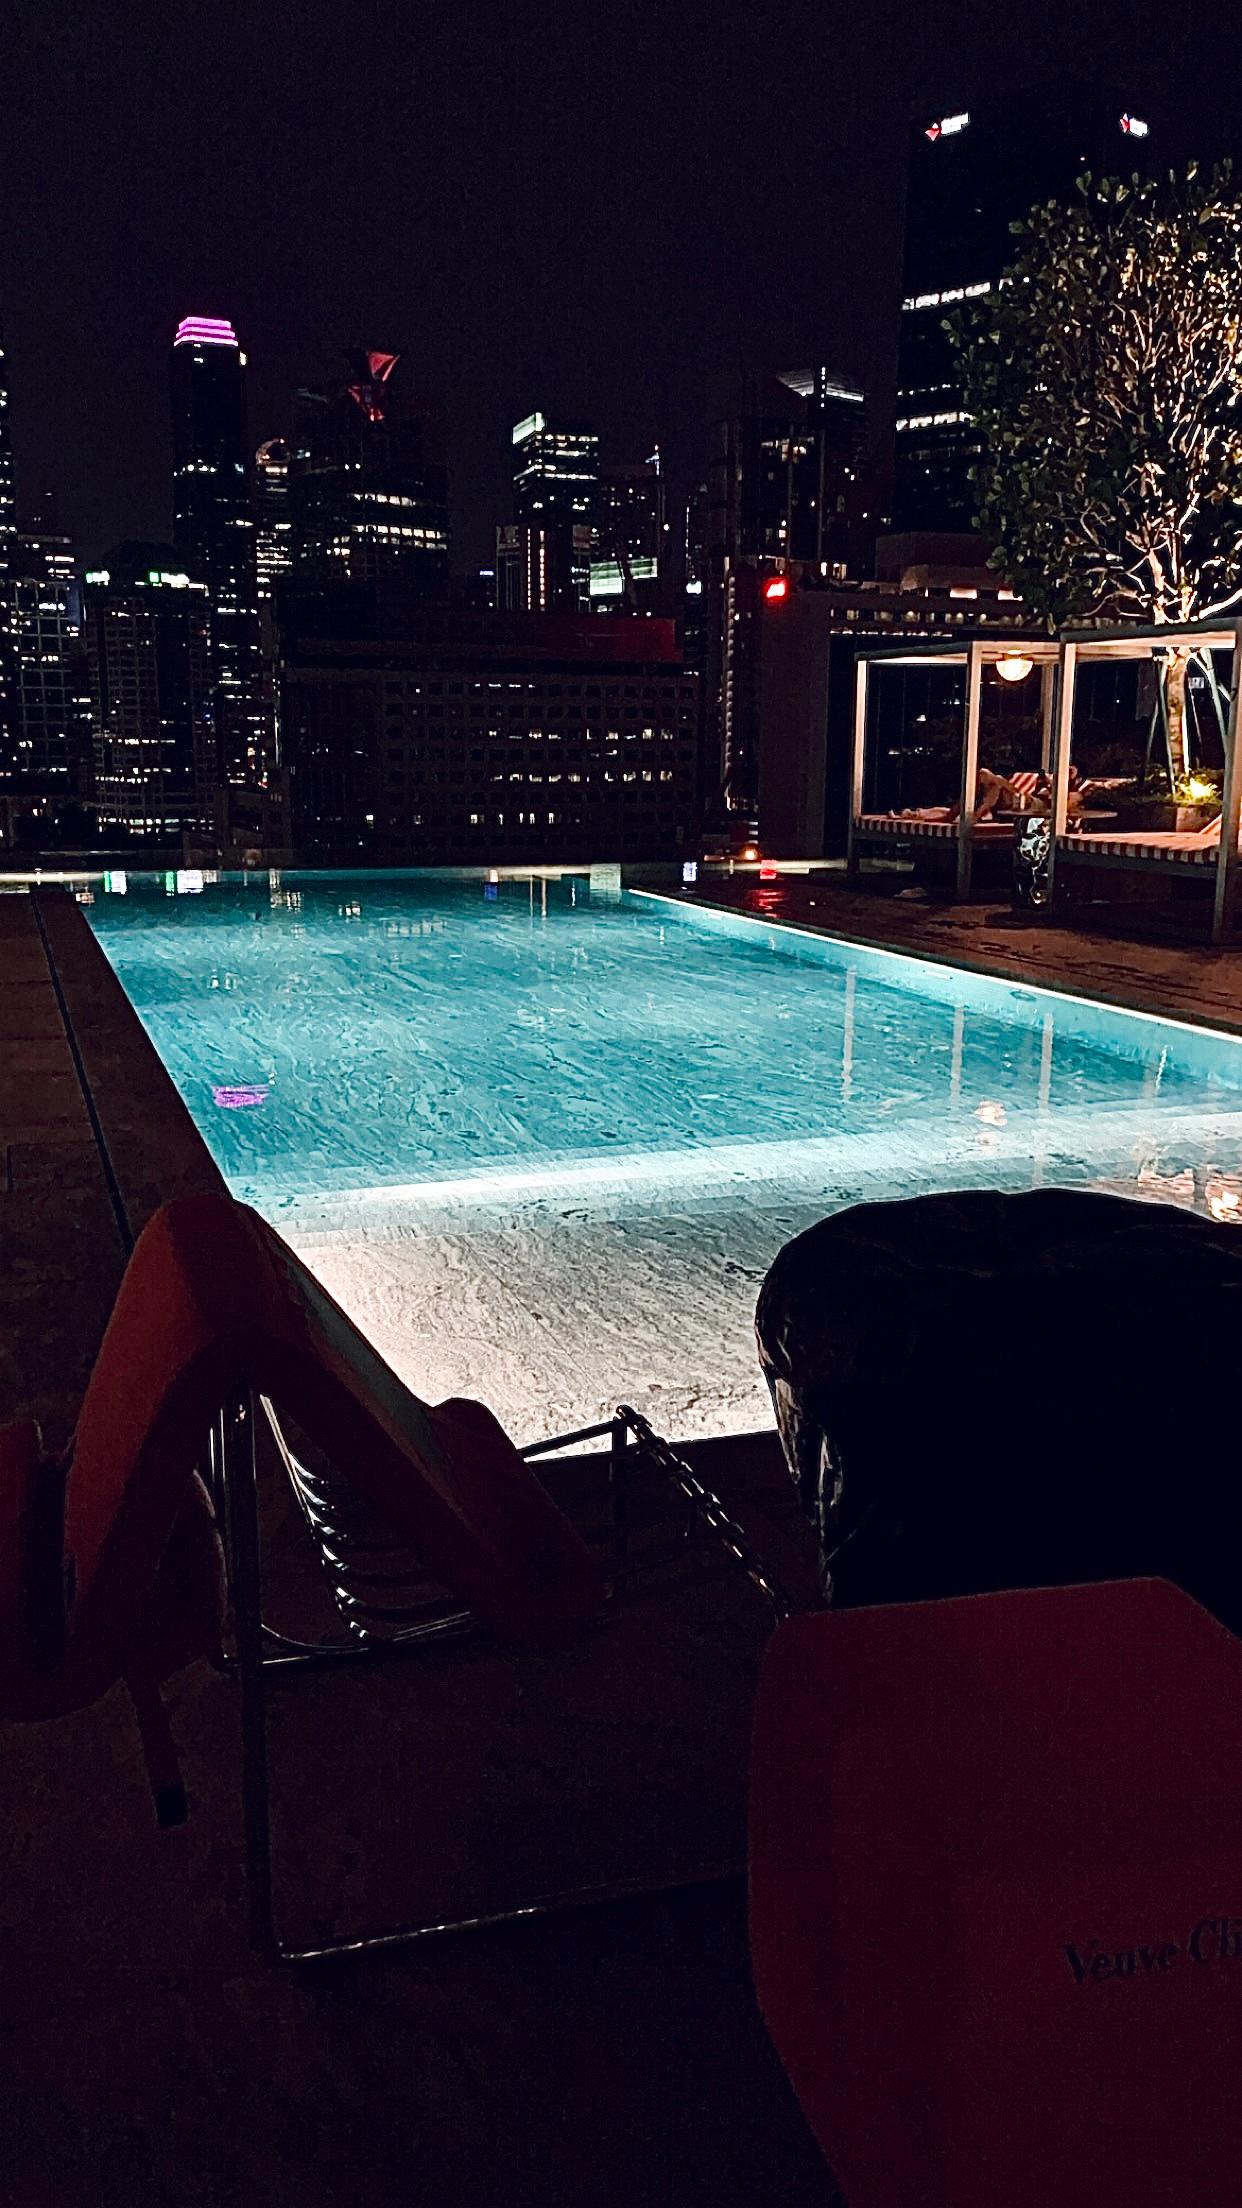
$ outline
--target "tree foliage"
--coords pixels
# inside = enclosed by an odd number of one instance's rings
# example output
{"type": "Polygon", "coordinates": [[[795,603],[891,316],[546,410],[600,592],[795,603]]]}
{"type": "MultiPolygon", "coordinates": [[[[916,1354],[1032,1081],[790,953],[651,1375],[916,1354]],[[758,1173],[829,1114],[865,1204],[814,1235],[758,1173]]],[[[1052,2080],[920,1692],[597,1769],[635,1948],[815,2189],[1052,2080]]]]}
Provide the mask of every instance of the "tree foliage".
{"type": "Polygon", "coordinates": [[[1227,164],[1204,176],[1195,167],[1165,182],[1080,178],[1074,203],[1040,205],[1015,230],[1016,254],[999,287],[946,325],[960,360],[964,407],[982,431],[983,454],[974,472],[980,524],[997,542],[993,560],[1047,623],[1105,618],[1184,623],[1242,599],[1242,208],[1227,164]]]}

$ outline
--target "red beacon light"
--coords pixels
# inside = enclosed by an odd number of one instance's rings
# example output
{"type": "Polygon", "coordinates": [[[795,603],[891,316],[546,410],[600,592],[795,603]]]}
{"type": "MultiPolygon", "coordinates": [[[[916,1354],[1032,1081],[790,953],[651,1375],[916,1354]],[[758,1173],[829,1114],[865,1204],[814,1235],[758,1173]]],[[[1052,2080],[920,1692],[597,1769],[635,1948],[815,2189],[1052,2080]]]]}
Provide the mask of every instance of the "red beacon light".
{"type": "Polygon", "coordinates": [[[783,601],[790,596],[790,586],[788,576],[777,576],[770,579],[764,586],[764,597],[767,602],[774,602],[783,601]]]}

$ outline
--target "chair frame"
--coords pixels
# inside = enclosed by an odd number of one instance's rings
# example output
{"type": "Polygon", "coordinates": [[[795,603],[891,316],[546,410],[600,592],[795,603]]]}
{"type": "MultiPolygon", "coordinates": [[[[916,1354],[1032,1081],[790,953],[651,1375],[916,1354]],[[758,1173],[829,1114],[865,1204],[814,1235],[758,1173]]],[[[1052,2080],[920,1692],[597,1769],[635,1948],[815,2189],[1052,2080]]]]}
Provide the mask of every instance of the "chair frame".
{"type": "MultiPolygon", "coordinates": [[[[632,1880],[544,1893],[485,1912],[368,1929],[308,1945],[288,1941],[278,1925],[267,1738],[268,1682],[339,1664],[390,1660],[469,1633],[474,1623],[469,1610],[451,1609],[416,1618],[387,1637],[375,1637],[370,1621],[347,1608],[348,1639],[304,1644],[279,1633],[264,1621],[259,1489],[265,1431],[290,1481],[323,1561],[324,1526],[316,1524],[313,1478],[294,1456],[269,1403],[253,1395],[222,1413],[211,1436],[210,1469],[223,1529],[233,1625],[232,1669],[240,1689],[244,1841],[251,1930],[256,1946],[274,1961],[306,1965],[387,1951],[446,1934],[491,1928],[621,1899],[716,1882],[739,1874],[741,1862],[722,1863],[662,1881],[632,1880]]],[[[756,1588],[778,1624],[798,1607],[777,1577],[762,1563],[720,1499],[632,1406],[618,1404],[612,1418],[530,1446],[520,1452],[528,1461],[608,1437],[613,1560],[622,1566],[610,1574],[610,1594],[627,1568],[630,1474],[641,1464],[655,1465],[688,1507],[687,1537],[697,1518],[756,1588]]],[[[341,1608],[346,1588],[334,1590],[341,1608]]]]}

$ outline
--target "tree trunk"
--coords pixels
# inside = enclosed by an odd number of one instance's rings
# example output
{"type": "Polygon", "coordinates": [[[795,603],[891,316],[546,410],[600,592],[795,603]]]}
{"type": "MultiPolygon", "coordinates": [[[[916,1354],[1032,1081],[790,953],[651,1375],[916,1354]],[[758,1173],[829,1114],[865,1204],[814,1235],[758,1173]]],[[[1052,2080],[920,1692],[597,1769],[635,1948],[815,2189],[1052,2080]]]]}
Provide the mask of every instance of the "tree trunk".
{"type": "Polygon", "coordinates": [[[1165,712],[1171,782],[1175,788],[1188,769],[1186,734],[1187,677],[1189,654],[1181,649],[1169,652],[1164,672],[1165,712]]]}

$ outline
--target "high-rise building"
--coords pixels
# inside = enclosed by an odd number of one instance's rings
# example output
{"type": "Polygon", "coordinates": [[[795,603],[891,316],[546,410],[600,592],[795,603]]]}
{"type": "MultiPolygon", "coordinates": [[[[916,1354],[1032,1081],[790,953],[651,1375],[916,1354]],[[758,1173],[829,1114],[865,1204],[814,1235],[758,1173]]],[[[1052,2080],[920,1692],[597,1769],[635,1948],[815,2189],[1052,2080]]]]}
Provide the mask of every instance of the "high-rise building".
{"type": "Polygon", "coordinates": [[[983,106],[919,118],[910,131],[899,342],[893,521],[897,532],[968,531],[975,512],[970,470],[979,454],[978,436],[962,405],[955,355],[943,327],[946,316],[992,290],[1016,249],[1011,227],[1040,202],[1071,200],[1079,174],[1112,175],[1166,169],[1177,154],[1169,130],[1146,102],[1114,86],[1062,80],[1049,85],[1023,86],[983,106]]]}
{"type": "Polygon", "coordinates": [[[92,780],[89,695],[83,628],[82,588],[69,538],[57,533],[43,531],[19,534],[12,553],[10,585],[14,644],[14,770],[0,779],[19,792],[48,800],[89,797],[92,780]]]}
{"type": "Polygon", "coordinates": [[[214,675],[212,609],[208,584],[188,574],[174,546],[133,542],[120,545],[100,568],[85,574],[85,623],[97,802],[101,829],[164,843],[207,832],[212,819],[217,774],[213,715],[214,675]]]}
{"type": "Polygon", "coordinates": [[[443,419],[439,408],[429,401],[405,396],[393,386],[398,354],[369,350],[349,353],[350,379],[341,387],[300,393],[301,417],[289,454],[294,579],[300,589],[323,590],[362,586],[397,603],[434,600],[447,591],[449,550],[448,480],[443,458],[443,419]]]}
{"type": "Polygon", "coordinates": [[[867,410],[863,392],[822,367],[789,372],[747,389],[739,414],[721,425],[710,478],[706,576],[706,702],[710,749],[716,750],[725,809],[750,814],[756,802],[759,695],[759,603],[762,578],[796,563],[837,578],[860,569],[871,541],[864,505],[862,468],[867,410]]]}
{"type": "Polygon", "coordinates": [[[272,438],[259,445],[254,457],[253,489],[256,527],[257,596],[261,605],[272,602],[279,578],[291,569],[293,562],[293,525],[289,484],[289,446],[285,439],[272,438]]]}
{"type": "Polygon", "coordinates": [[[382,628],[364,623],[345,630],[281,623],[281,724],[290,791],[290,842],[305,858],[328,863],[506,863],[673,857],[696,836],[700,806],[697,678],[686,668],[674,622],[446,609],[382,628]]]}
{"type": "Polygon", "coordinates": [[[3,334],[0,330],[0,777],[18,771],[15,750],[16,735],[14,637],[14,618],[10,587],[17,532],[16,510],[9,417],[9,378],[3,334]]]}
{"type": "Polygon", "coordinates": [[[231,323],[217,318],[187,317],[178,326],[172,350],[170,376],[174,480],[174,541],[180,566],[206,585],[210,606],[211,710],[216,758],[215,777],[223,783],[238,785],[262,781],[268,765],[262,702],[262,660],[258,608],[254,515],[251,503],[245,391],[245,360],[231,323]]]}
{"type": "Polygon", "coordinates": [[[669,580],[669,533],[665,483],[658,449],[642,463],[602,463],[599,468],[595,523],[595,544],[590,567],[590,595],[592,610],[650,611],[663,604],[662,590],[669,580]]]}
{"type": "Polygon", "coordinates": [[[599,439],[591,427],[573,422],[552,423],[541,411],[532,412],[513,428],[513,525],[498,533],[497,565],[502,581],[500,603],[522,611],[582,611],[590,606],[591,555],[595,537],[599,439]]]}

